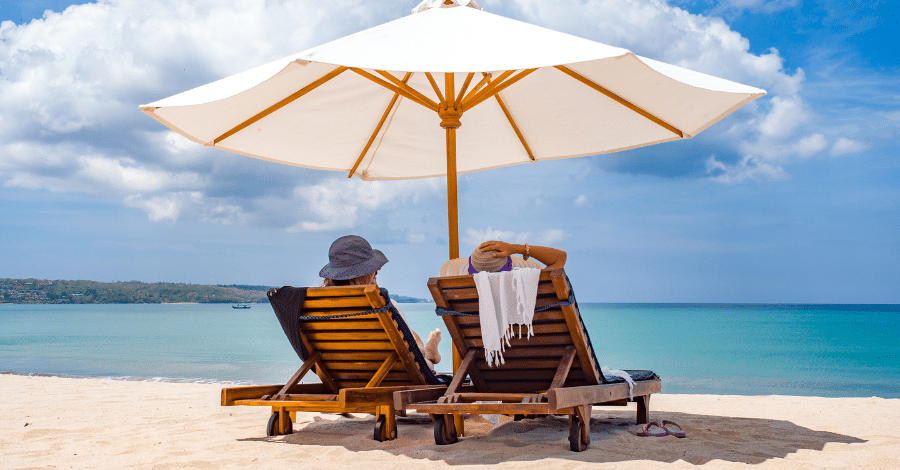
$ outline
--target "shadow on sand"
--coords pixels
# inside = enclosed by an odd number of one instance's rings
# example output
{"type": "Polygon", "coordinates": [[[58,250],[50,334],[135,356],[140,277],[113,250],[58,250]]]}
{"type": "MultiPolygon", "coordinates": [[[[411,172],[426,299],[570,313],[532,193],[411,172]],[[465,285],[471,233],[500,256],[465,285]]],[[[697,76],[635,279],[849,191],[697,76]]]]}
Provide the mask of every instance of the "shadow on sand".
{"type": "Polygon", "coordinates": [[[860,444],[867,441],[851,436],[813,430],[782,420],[726,417],[672,412],[659,412],[652,415],[653,420],[668,420],[678,422],[687,433],[687,438],[663,437],[640,437],[635,434],[640,426],[634,425],[634,412],[594,410],[591,422],[591,443],[584,453],[569,452],[567,419],[563,417],[548,417],[515,421],[506,419],[496,428],[480,417],[467,417],[467,435],[454,445],[440,446],[434,445],[432,423],[427,415],[413,415],[398,419],[398,439],[386,442],[372,440],[374,419],[360,415],[356,418],[316,415],[309,420],[298,419],[292,435],[272,438],[252,438],[245,441],[267,441],[283,444],[329,446],[341,446],[353,452],[378,450],[409,458],[442,461],[450,465],[493,464],[510,461],[532,461],[550,458],[599,463],[644,460],[668,463],[679,461],[700,465],[716,460],[752,464],[759,464],[771,459],[780,459],[804,449],[820,451],[829,443],[860,444]]]}

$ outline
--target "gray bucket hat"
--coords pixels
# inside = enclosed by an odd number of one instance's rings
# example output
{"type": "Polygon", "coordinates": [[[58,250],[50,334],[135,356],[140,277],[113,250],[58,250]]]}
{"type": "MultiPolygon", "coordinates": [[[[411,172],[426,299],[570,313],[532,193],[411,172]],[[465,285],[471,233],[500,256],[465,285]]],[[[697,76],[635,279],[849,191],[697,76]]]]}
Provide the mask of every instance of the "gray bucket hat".
{"type": "Polygon", "coordinates": [[[326,279],[339,280],[348,280],[367,275],[379,270],[388,260],[382,252],[373,248],[364,238],[354,235],[348,235],[339,238],[332,243],[329,252],[329,262],[319,271],[319,276],[326,279]]]}

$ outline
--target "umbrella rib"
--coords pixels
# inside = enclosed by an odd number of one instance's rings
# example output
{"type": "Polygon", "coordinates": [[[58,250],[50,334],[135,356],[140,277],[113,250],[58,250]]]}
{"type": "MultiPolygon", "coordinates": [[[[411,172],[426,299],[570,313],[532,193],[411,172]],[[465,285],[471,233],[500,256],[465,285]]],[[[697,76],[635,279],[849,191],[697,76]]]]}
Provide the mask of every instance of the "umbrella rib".
{"type": "Polygon", "coordinates": [[[446,101],[445,97],[441,92],[434,79],[430,72],[424,72],[434,90],[438,98],[441,103],[445,103],[446,101]]]}
{"type": "MultiPolygon", "coordinates": [[[[351,178],[363,160],[384,124],[397,101],[400,95],[399,93],[395,93],[393,97],[375,129],[362,152],[351,169],[347,177],[351,178]]],[[[412,72],[408,72],[402,81],[404,84],[408,81],[412,75],[412,72]]]]}
{"type": "Polygon", "coordinates": [[[519,139],[521,143],[526,151],[531,161],[535,161],[535,157],[532,152],[524,137],[510,113],[498,92],[494,96],[519,139]]]}
{"type": "Polygon", "coordinates": [[[419,92],[405,84],[388,72],[378,71],[377,72],[390,80],[389,82],[381,79],[363,70],[356,68],[351,68],[352,71],[392,91],[397,92],[401,95],[425,107],[437,112],[438,104],[426,97],[419,92]]]}
{"type": "MultiPolygon", "coordinates": [[[[473,99],[470,103],[464,103],[463,109],[469,109],[479,104],[485,100],[505,89],[537,70],[536,68],[534,69],[527,69],[508,79],[500,83],[494,82],[494,86],[488,88],[477,95],[473,99]]],[[[507,73],[512,73],[512,71],[507,71],[498,78],[498,82],[502,81],[507,73]]]]}
{"type": "Polygon", "coordinates": [[[446,105],[451,108],[455,108],[456,104],[454,100],[455,94],[455,73],[449,72],[445,74],[445,89],[447,98],[446,105]]]}
{"type": "Polygon", "coordinates": [[[559,65],[554,67],[556,68],[569,76],[595,90],[603,94],[649,120],[681,137],[679,138],[684,138],[684,133],[680,130],[636,105],[623,98],[609,90],[563,65],[559,65]]]}
{"type": "Polygon", "coordinates": [[[381,75],[388,79],[391,83],[415,97],[421,102],[427,105],[436,111],[438,108],[438,104],[417,90],[407,84],[402,82],[387,71],[375,70],[381,75]]]}
{"type": "Polygon", "coordinates": [[[294,93],[240,124],[212,141],[212,145],[215,145],[258,121],[317,88],[347,70],[347,67],[341,66],[311,83],[302,89],[294,93]]]}
{"type": "Polygon", "coordinates": [[[475,96],[481,89],[483,87],[491,80],[491,73],[486,73],[481,79],[469,93],[466,97],[462,99],[463,104],[464,103],[471,100],[473,96],[475,96]]]}
{"type": "MultiPolygon", "coordinates": [[[[535,158],[530,148],[512,116],[499,93],[494,95],[494,96],[520,141],[529,156],[530,160],[535,162],[535,158]]],[[[489,79],[489,74],[483,73],[485,77],[489,79]]]]}
{"type": "Polygon", "coordinates": [[[483,101],[482,97],[488,97],[490,92],[500,83],[515,72],[514,70],[509,70],[504,72],[494,81],[487,77],[487,83],[476,95],[465,98],[462,104],[464,109],[469,109],[474,101],[483,101]]]}
{"type": "Polygon", "coordinates": [[[459,93],[456,98],[455,103],[461,103],[468,87],[475,74],[474,72],[468,74],[466,79],[459,93]]]}
{"type": "Polygon", "coordinates": [[[474,88],[461,100],[456,100],[459,102],[464,103],[471,100],[471,98],[477,94],[482,88],[484,86],[490,81],[491,75],[490,73],[486,73],[482,79],[477,83],[475,88],[474,88]]]}

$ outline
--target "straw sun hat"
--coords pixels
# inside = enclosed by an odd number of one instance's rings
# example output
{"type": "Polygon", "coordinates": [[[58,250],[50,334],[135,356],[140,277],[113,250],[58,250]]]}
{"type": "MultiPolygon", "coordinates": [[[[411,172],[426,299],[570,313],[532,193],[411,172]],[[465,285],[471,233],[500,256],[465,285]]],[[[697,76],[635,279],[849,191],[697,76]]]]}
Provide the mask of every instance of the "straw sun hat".
{"type": "Polygon", "coordinates": [[[496,258],[492,256],[498,251],[491,251],[481,252],[477,247],[472,253],[470,257],[471,263],[471,267],[480,272],[498,272],[510,261],[510,257],[500,257],[496,258]]]}
{"type": "Polygon", "coordinates": [[[364,238],[354,235],[348,235],[339,238],[332,243],[329,252],[329,262],[319,272],[320,277],[333,280],[350,280],[373,273],[380,269],[388,260],[382,252],[373,248],[364,238]]]}

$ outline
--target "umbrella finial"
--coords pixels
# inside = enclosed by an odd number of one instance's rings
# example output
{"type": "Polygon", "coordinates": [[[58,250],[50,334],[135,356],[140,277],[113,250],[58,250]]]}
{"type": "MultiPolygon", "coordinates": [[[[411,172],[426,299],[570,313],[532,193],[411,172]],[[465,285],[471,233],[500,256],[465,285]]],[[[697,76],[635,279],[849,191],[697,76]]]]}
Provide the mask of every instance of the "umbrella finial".
{"type": "Polygon", "coordinates": [[[439,8],[461,6],[466,6],[480,10],[483,10],[476,0],[424,0],[418,5],[412,9],[412,13],[417,13],[434,8],[439,8]]]}

